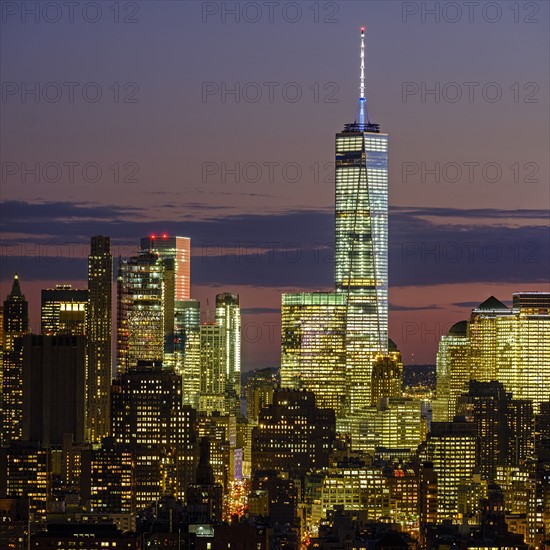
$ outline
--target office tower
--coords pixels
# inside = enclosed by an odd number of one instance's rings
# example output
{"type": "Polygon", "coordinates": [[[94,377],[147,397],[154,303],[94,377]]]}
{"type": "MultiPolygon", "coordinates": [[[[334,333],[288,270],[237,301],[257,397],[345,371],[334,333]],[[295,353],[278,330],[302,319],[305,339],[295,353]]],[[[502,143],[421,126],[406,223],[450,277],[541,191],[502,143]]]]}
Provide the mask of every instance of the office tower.
{"type": "Polygon", "coordinates": [[[329,455],[335,436],[335,418],[333,409],[317,408],[315,396],[312,392],[282,389],[274,392],[273,403],[260,412],[258,427],[252,429],[252,470],[272,470],[288,472],[290,476],[303,476],[310,469],[328,466],[329,455]]]}
{"type": "Polygon", "coordinates": [[[241,380],[241,321],[239,301],[239,294],[224,293],[216,295],[216,324],[220,325],[224,331],[226,380],[225,387],[225,391],[227,395],[228,405],[236,402],[235,411],[240,410],[241,380]]]}
{"type": "Polygon", "coordinates": [[[80,289],[73,289],[71,285],[57,285],[52,289],[45,289],[41,291],[41,333],[44,335],[58,335],[62,334],[81,335],[86,334],[86,313],[88,298],[88,291],[80,289]]]}
{"type": "Polygon", "coordinates": [[[143,364],[119,375],[113,383],[111,412],[112,424],[112,432],[115,442],[133,447],[135,451],[135,462],[134,475],[136,507],[145,507],[165,494],[172,494],[184,499],[186,486],[194,479],[196,460],[195,410],[188,406],[182,404],[182,378],[174,370],[157,364],[143,364]]]}
{"type": "Polygon", "coordinates": [[[162,361],[164,354],[165,335],[164,328],[164,265],[157,254],[148,252],[143,252],[119,263],[117,282],[118,307],[117,316],[117,373],[123,373],[136,366],[139,361],[162,361]]]}
{"type": "Polygon", "coordinates": [[[141,239],[141,252],[157,254],[164,267],[163,281],[164,285],[164,310],[163,314],[164,322],[164,363],[168,366],[182,367],[176,363],[178,358],[176,354],[176,328],[175,324],[176,308],[176,303],[190,299],[190,267],[191,255],[189,238],[176,236],[172,237],[165,234],[153,235],[141,239]]]}
{"type": "Polygon", "coordinates": [[[470,343],[470,362],[471,366],[470,379],[480,381],[500,380],[500,373],[505,369],[513,372],[514,322],[511,310],[493,296],[472,310],[468,326],[468,335],[470,343]]]}
{"type": "Polygon", "coordinates": [[[175,368],[177,373],[182,374],[183,382],[183,402],[198,409],[201,384],[201,358],[200,325],[200,302],[196,300],[186,300],[182,301],[176,301],[175,310],[175,368]]]}
{"type": "Polygon", "coordinates": [[[390,491],[382,469],[354,465],[349,467],[326,468],[322,473],[322,483],[319,497],[316,501],[312,513],[312,521],[317,523],[322,519],[327,517],[327,513],[332,510],[335,506],[340,507],[344,510],[357,511],[362,510],[367,512],[367,516],[375,520],[381,517],[390,515],[390,491]]]}
{"type": "Polygon", "coordinates": [[[377,449],[384,449],[387,454],[396,456],[404,453],[396,451],[406,451],[410,458],[415,454],[417,447],[426,439],[426,420],[422,413],[422,402],[418,398],[388,397],[379,400],[376,407],[369,407],[350,417],[338,421],[338,432],[350,435],[352,449],[363,451],[373,455],[377,449]]]}
{"type": "Polygon", "coordinates": [[[446,335],[441,337],[437,354],[436,371],[437,376],[436,380],[437,398],[432,402],[433,416],[433,421],[440,422],[452,421],[456,413],[457,398],[468,390],[468,385],[470,378],[470,365],[469,361],[470,343],[467,334],[467,321],[460,321],[452,326],[446,335]]]}
{"type": "Polygon", "coordinates": [[[487,478],[491,480],[495,479],[497,465],[502,465],[506,464],[508,446],[507,435],[507,413],[509,397],[502,384],[496,381],[488,382],[479,382],[472,380],[469,384],[469,391],[458,400],[459,414],[464,416],[468,415],[476,426],[476,431],[480,445],[479,465],[481,473],[487,478]]]}
{"type": "Polygon", "coordinates": [[[66,335],[49,336],[28,334],[22,338],[23,348],[23,413],[22,436],[25,441],[39,441],[46,447],[63,444],[64,434],[73,434],[76,444],[83,443],[85,438],[86,366],[86,337],[66,335]]]}
{"type": "Polygon", "coordinates": [[[213,323],[203,323],[200,327],[201,384],[200,389],[199,410],[207,414],[211,414],[216,411],[223,414],[225,410],[226,370],[227,353],[226,352],[226,332],[223,326],[213,323]]]}
{"type": "Polygon", "coordinates": [[[109,237],[95,236],[91,239],[90,255],[88,257],[88,283],[87,330],[88,347],[87,356],[86,404],[87,416],[87,438],[92,442],[96,443],[109,434],[110,426],[110,389],[112,377],[112,309],[113,264],[109,237]]]}
{"type": "Polygon", "coordinates": [[[314,293],[282,294],[281,367],[281,388],[302,389],[314,392],[318,407],[333,409],[338,416],[343,416],[346,412],[346,357],[345,353],[346,307],[345,295],[340,294],[316,292],[314,293]]]}
{"type": "Polygon", "coordinates": [[[516,339],[514,373],[510,380],[505,378],[506,370],[500,374],[499,379],[504,383],[515,399],[527,399],[532,400],[535,413],[539,412],[541,403],[550,400],[550,292],[520,292],[514,294],[512,311],[515,317],[516,329],[516,339]]]}
{"type": "Polygon", "coordinates": [[[0,497],[29,498],[30,513],[42,515],[46,513],[46,503],[50,496],[51,488],[50,484],[51,476],[51,450],[43,447],[37,442],[29,442],[15,441],[12,445],[0,447],[0,497]]]}
{"type": "Polygon", "coordinates": [[[506,459],[508,465],[517,466],[534,457],[535,451],[535,417],[533,408],[533,404],[531,400],[509,399],[507,403],[506,419],[507,425],[507,450],[506,459]]]}
{"type": "Polygon", "coordinates": [[[381,399],[392,397],[401,397],[402,393],[403,365],[401,358],[401,354],[397,351],[391,351],[386,355],[377,357],[373,363],[371,378],[371,405],[376,406],[381,399]]]}
{"type": "Polygon", "coordinates": [[[3,331],[3,376],[1,421],[1,428],[2,444],[7,444],[13,441],[21,439],[23,414],[22,372],[23,362],[21,337],[29,332],[28,304],[21,290],[17,273],[14,277],[11,291],[4,302],[3,331]]]}
{"type": "Polygon", "coordinates": [[[371,122],[368,113],[365,94],[364,59],[364,29],[361,33],[361,79],[358,120],[345,126],[344,130],[336,134],[335,199],[336,217],[335,240],[335,280],[336,292],[346,296],[347,302],[346,349],[350,399],[350,413],[354,413],[371,404],[371,382],[372,362],[376,354],[387,355],[388,329],[388,135],[381,133],[379,125],[371,122]]]}
{"type": "Polygon", "coordinates": [[[488,494],[488,483],[486,479],[482,477],[480,473],[474,473],[472,477],[468,479],[464,479],[458,486],[457,499],[457,508],[459,516],[463,518],[469,523],[473,525],[479,525],[481,521],[481,509],[483,500],[487,498],[488,494]]]}
{"type": "Polygon", "coordinates": [[[457,521],[458,503],[458,487],[462,479],[470,479],[478,465],[479,457],[479,444],[476,432],[476,424],[472,422],[466,422],[458,417],[453,422],[439,423],[435,422],[431,423],[431,431],[426,442],[426,461],[433,463],[433,469],[437,479],[438,521],[439,523],[446,519],[457,521]]]}
{"type": "Polygon", "coordinates": [[[82,504],[92,513],[115,514],[133,514],[136,510],[135,504],[134,465],[136,457],[131,445],[118,444],[111,438],[104,438],[101,447],[84,449],[81,454],[81,473],[80,477],[81,497],[82,504]]]}
{"type": "Polygon", "coordinates": [[[168,259],[173,260],[174,264],[175,277],[174,292],[174,300],[183,301],[190,299],[190,278],[191,256],[191,243],[190,238],[178,236],[168,236],[166,233],[161,235],[153,235],[141,239],[141,252],[152,252],[158,255],[162,261],[168,259]]]}

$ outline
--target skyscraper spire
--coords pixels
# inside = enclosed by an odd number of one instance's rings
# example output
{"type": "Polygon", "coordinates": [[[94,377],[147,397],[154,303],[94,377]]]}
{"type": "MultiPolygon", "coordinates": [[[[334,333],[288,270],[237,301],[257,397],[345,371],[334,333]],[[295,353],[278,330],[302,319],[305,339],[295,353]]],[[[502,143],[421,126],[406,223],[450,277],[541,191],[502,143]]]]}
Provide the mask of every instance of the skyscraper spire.
{"type": "Polygon", "coordinates": [[[368,113],[366,113],[365,79],[365,27],[361,27],[361,35],[360,58],[360,86],[359,109],[359,123],[362,128],[364,128],[365,122],[365,114],[367,114],[367,120],[368,118],[368,113]]]}

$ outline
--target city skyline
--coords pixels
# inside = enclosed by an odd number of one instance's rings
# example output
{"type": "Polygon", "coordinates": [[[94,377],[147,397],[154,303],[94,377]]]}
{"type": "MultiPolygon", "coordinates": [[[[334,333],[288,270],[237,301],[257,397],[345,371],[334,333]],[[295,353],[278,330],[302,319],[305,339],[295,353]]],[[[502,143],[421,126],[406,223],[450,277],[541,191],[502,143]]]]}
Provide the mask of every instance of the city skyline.
{"type": "Polygon", "coordinates": [[[11,74],[48,72],[48,81],[3,80],[0,99],[12,130],[0,172],[3,192],[0,293],[6,291],[0,314],[0,548],[163,548],[288,550],[446,550],[450,549],[543,550],[550,545],[550,213],[548,137],[544,128],[550,78],[540,63],[550,56],[528,48],[548,42],[549,4],[486,2],[215,2],[147,2],[12,2],[1,4],[2,45],[23,44],[8,57],[11,74]],[[54,53],[45,72],[41,48],[30,63],[26,44],[46,35],[44,50],[54,53]],[[494,47],[498,37],[500,52],[519,66],[512,81],[494,47]],[[93,80],[75,80],[82,69],[97,72],[93,80]],[[63,42],[77,31],[79,40],[67,52],[63,42]],[[57,146],[66,159],[47,160],[57,146]],[[60,32],[51,37],[46,26],[57,24],[60,32]]]}

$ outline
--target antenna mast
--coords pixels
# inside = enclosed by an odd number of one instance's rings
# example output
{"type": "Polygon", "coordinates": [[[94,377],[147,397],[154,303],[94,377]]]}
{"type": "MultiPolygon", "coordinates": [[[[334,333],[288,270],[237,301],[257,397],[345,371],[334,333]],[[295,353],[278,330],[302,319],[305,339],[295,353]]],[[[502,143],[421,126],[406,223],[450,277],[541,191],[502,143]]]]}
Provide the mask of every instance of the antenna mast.
{"type": "Polygon", "coordinates": [[[364,129],[366,119],[368,119],[368,114],[366,108],[365,83],[365,27],[361,27],[361,35],[360,58],[360,86],[359,109],[359,122],[361,129],[364,129]]]}

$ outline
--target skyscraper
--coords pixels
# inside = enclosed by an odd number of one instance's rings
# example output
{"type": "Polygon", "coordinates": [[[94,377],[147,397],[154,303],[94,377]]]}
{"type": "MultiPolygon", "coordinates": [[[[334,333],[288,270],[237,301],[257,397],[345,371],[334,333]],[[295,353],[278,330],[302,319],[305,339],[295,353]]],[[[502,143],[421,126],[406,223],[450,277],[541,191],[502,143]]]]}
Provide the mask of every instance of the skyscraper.
{"type": "Polygon", "coordinates": [[[21,290],[17,273],[13,278],[12,290],[4,302],[3,335],[3,389],[2,394],[1,427],[2,443],[6,444],[14,440],[20,440],[22,435],[23,404],[22,383],[23,352],[22,337],[29,332],[28,304],[21,290]]]}
{"type": "Polygon", "coordinates": [[[239,295],[230,293],[223,293],[216,296],[216,324],[220,325],[224,333],[226,380],[226,385],[225,389],[229,399],[235,399],[240,405],[241,379],[241,321],[239,301],[239,295]]]}
{"type": "Polygon", "coordinates": [[[191,251],[191,241],[189,237],[173,236],[163,235],[153,235],[141,239],[141,251],[146,252],[150,251],[156,253],[162,260],[169,259],[173,260],[175,264],[174,270],[175,274],[174,299],[181,301],[190,299],[190,273],[191,251]]]}
{"type": "Polygon", "coordinates": [[[56,287],[51,289],[43,289],[41,292],[41,333],[45,335],[58,335],[63,334],[82,335],[86,334],[86,313],[88,297],[88,291],[84,289],[73,289],[71,285],[56,285],[56,287]]]}
{"type": "Polygon", "coordinates": [[[163,361],[165,340],[164,313],[164,264],[157,254],[150,252],[140,252],[140,254],[120,262],[118,271],[117,284],[117,373],[123,373],[136,366],[139,361],[163,361]]]}
{"type": "Polygon", "coordinates": [[[346,303],[345,296],[341,294],[315,292],[317,293],[283,294],[282,298],[281,367],[281,388],[302,389],[314,392],[319,407],[332,408],[338,417],[346,413],[346,359],[345,355],[346,303]]]}
{"type": "Polygon", "coordinates": [[[200,393],[199,410],[208,414],[217,411],[225,414],[226,367],[226,362],[227,358],[225,341],[226,337],[225,329],[220,325],[213,323],[203,323],[200,327],[201,384],[200,385],[200,393]]]}
{"type": "Polygon", "coordinates": [[[361,70],[358,120],[346,125],[343,131],[336,134],[335,200],[336,216],[335,241],[335,280],[336,292],[347,296],[346,351],[350,398],[350,410],[352,414],[369,405],[371,398],[370,394],[372,362],[376,355],[387,354],[388,329],[388,135],[380,132],[380,125],[371,122],[368,113],[365,94],[365,69],[364,28],[361,32],[361,70]]]}
{"type": "Polygon", "coordinates": [[[183,377],[183,402],[192,406],[197,409],[199,404],[199,398],[201,383],[200,312],[200,302],[196,300],[175,301],[175,319],[174,323],[175,331],[175,370],[183,377]]]}
{"type": "Polygon", "coordinates": [[[75,442],[80,445],[85,440],[85,408],[86,386],[85,382],[86,364],[86,337],[81,335],[28,335],[23,336],[23,418],[22,431],[23,439],[27,441],[40,441],[44,446],[63,445],[64,434],[72,434],[75,442]]]}
{"type": "Polygon", "coordinates": [[[182,365],[177,363],[180,357],[177,353],[176,346],[177,337],[175,322],[176,311],[178,302],[190,300],[190,263],[191,255],[189,238],[177,236],[172,237],[165,234],[153,235],[141,239],[141,253],[152,253],[158,256],[164,267],[163,281],[164,285],[163,311],[164,327],[164,363],[168,366],[174,366],[179,369],[182,365]]]}
{"type": "Polygon", "coordinates": [[[437,399],[432,402],[433,422],[445,422],[452,421],[456,413],[457,398],[468,390],[468,385],[470,378],[470,344],[467,334],[467,321],[460,321],[452,326],[446,335],[442,336],[439,345],[436,364],[437,382],[437,399]]]}
{"type": "Polygon", "coordinates": [[[88,340],[86,390],[87,436],[91,442],[98,442],[110,433],[110,390],[112,375],[112,295],[113,269],[109,237],[101,236],[96,236],[91,238],[91,247],[88,259],[88,300],[86,322],[86,331],[88,340]]]}

